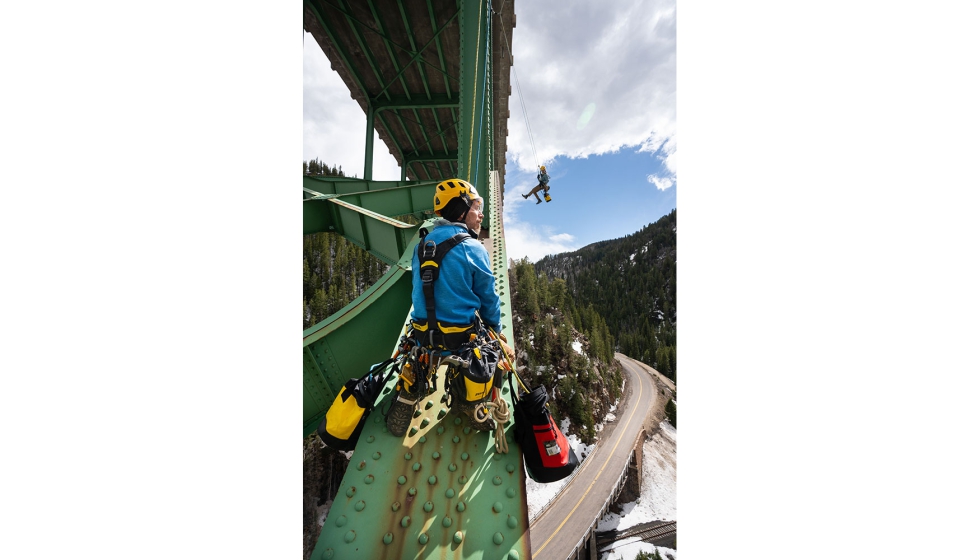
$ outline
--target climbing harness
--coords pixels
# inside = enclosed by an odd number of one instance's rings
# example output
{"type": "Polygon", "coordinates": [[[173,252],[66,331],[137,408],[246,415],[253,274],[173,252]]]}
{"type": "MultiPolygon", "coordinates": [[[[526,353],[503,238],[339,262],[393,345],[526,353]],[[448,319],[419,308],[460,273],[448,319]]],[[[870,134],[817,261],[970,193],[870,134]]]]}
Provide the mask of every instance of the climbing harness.
{"type": "Polygon", "coordinates": [[[418,248],[419,270],[426,307],[426,320],[422,323],[410,321],[405,330],[411,327],[410,337],[417,345],[413,351],[426,353],[425,357],[413,360],[427,364],[426,374],[420,375],[421,369],[415,372],[414,380],[433,378],[431,383],[437,383],[436,373],[442,364],[447,366],[443,383],[448,408],[462,411],[471,416],[476,425],[485,424],[490,419],[494,420],[495,444],[497,452],[506,453],[508,449],[503,427],[510,419],[509,407],[500,394],[502,384],[501,349],[495,338],[484,329],[480,318],[470,325],[454,325],[438,321],[435,311],[435,287],[444,255],[473,234],[461,233],[439,243],[425,239],[427,233],[423,228],[418,248]]]}

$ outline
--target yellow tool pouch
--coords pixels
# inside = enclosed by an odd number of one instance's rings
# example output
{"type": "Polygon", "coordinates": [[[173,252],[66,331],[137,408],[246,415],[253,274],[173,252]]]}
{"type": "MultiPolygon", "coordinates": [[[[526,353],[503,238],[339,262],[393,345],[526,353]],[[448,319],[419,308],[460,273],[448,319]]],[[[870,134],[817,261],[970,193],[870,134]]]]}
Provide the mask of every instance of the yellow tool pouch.
{"type": "Polygon", "coordinates": [[[393,358],[374,366],[365,376],[348,380],[329,408],[317,429],[317,434],[326,445],[336,450],[343,451],[352,451],[382,389],[390,376],[398,367],[393,358]],[[387,375],[384,375],[384,368],[391,366],[387,375]]]}
{"type": "Polygon", "coordinates": [[[464,365],[459,366],[447,376],[451,401],[449,406],[453,407],[464,402],[473,403],[489,400],[494,386],[499,386],[500,373],[496,370],[499,358],[497,351],[490,344],[480,345],[473,344],[462,349],[459,357],[463,360],[464,365]]]}

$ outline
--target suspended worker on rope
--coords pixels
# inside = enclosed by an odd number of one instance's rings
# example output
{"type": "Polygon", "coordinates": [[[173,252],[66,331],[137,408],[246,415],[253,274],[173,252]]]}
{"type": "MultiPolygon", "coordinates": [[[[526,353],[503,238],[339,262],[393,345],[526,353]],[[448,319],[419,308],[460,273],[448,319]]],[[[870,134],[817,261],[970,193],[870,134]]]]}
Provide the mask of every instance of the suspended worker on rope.
{"type": "Polygon", "coordinates": [[[450,410],[467,414],[472,427],[479,431],[492,431],[496,428],[491,411],[497,409],[494,403],[499,397],[500,378],[498,362],[502,349],[513,362],[514,351],[501,340],[492,340],[486,329],[500,330],[500,299],[495,290],[495,280],[487,250],[477,239],[483,218],[483,200],[471,184],[461,179],[450,179],[438,183],[434,197],[434,208],[439,217],[431,232],[420,231],[421,238],[413,256],[412,309],[408,334],[402,339],[412,358],[406,362],[398,381],[386,422],[392,434],[400,438],[405,434],[418,404],[427,394],[441,364],[448,364],[444,381],[450,410]]]}
{"type": "Polygon", "coordinates": [[[546,173],[546,169],[544,165],[540,166],[540,171],[537,175],[538,185],[533,188],[530,193],[521,195],[526,200],[529,196],[534,195],[537,200],[536,204],[540,204],[541,200],[537,193],[539,191],[543,189],[545,192],[545,197],[546,201],[550,202],[551,198],[549,194],[550,188],[547,183],[550,181],[550,176],[546,173]]]}

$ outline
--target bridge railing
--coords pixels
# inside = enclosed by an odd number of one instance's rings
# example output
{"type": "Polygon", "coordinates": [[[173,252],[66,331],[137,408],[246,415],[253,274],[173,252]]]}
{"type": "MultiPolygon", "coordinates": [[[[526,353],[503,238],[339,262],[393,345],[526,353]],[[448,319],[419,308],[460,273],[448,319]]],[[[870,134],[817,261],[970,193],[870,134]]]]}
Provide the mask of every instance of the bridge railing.
{"type": "Polygon", "coordinates": [[[610,505],[617,499],[625,484],[630,464],[635,460],[635,445],[627,457],[617,483],[605,500],[604,505],[594,517],[589,527],[576,544],[567,558],[571,560],[579,557],[580,552],[589,539],[594,533],[598,525],[598,521],[608,513],[610,505]]]}

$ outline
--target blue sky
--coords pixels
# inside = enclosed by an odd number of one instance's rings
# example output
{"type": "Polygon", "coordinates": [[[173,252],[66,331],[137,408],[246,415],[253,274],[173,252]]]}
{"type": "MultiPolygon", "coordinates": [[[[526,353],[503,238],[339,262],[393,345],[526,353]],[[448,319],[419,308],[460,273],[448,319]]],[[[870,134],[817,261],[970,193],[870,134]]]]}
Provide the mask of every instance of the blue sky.
{"type": "MultiPolygon", "coordinates": [[[[629,235],[676,208],[676,8],[674,0],[612,0],[601,5],[583,0],[520,2],[516,6],[517,21],[511,46],[514,57],[505,188],[504,223],[508,255],[513,260],[525,257],[535,261],[549,254],[574,250],[594,242],[629,235]],[[535,183],[536,165],[545,164],[552,178],[552,202],[536,206],[516,195],[528,192],[535,183]]],[[[367,120],[313,38],[304,34],[303,150],[305,161],[316,157],[326,163],[341,165],[346,172],[363,176],[363,131],[367,120]]],[[[386,150],[375,149],[373,176],[377,179],[399,179],[400,170],[386,150]]]]}
{"type": "Polygon", "coordinates": [[[635,232],[676,208],[676,186],[660,189],[647,178],[652,175],[659,176],[665,175],[664,164],[655,155],[636,151],[635,147],[628,147],[614,153],[581,158],[558,157],[547,166],[550,180],[552,201],[536,204],[533,196],[526,200],[519,195],[528,192],[537,183],[534,172],[522,172],[509,161],[505,197],[504,223],[509,258],[517,260],[525,255],[534,262],[547,255],[576,249],[597,241],[621,237],[635,232]]]}

